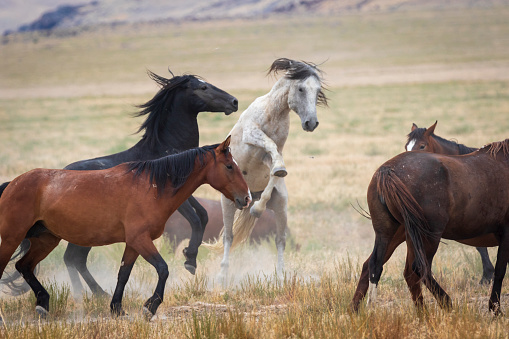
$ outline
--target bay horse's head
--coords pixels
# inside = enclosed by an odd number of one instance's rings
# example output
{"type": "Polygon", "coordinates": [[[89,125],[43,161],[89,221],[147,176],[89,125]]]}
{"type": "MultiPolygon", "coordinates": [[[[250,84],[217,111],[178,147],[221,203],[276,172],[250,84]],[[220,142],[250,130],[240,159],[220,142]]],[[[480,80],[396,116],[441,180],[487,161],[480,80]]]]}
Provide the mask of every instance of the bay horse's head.
{"type": "Polygon", "coordinates": [[[226,140],[215,149],[215,161],[211,161],[208,169],[207,170],[207,183],[217,190],[218,190],[227,198],[235,203],[235,206],[239,209],[247,208],[251,202],[252,198],[249,188],[237,164],[233,158],[229,148],[231,136],[228,136],[226,140]]]}
{"type": "Polygon", "coordinates": [[[411,131],[408,135],[408,139],[404,149],[407,151],[414,151],[418,150],[423,151],[437,153],[442,153],[437,150],[437,144],[433,138],[435,128],[437,124],[437,120],[433,125],[428,128],[419,128],[414,122],[412,126],[411,131]]]}
{"type": "Polygon", "coordinates": [[[301,120],[302,128],[306,131],[312,132],[319,125],[316,109],[317,105],[327,106],[327,98],[322,87],[323,87],[322,72],[315,64],[283,58],[276,59],[269,69],[268,74],[277,74],[280,70],[285,72],[284,78],[290,81],[290,86],[288,94],[288,104],[289,108],[298,114],[301,120]]]}

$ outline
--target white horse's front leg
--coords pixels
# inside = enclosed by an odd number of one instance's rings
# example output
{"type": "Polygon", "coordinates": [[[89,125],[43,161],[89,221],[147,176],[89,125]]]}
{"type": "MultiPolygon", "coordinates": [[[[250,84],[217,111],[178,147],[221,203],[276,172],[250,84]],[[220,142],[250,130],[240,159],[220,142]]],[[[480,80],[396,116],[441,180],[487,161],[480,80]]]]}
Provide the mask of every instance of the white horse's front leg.
{"type": "Polygon", "coordinates": [[[282,180],[281,178],[274,176],[271,175],[269,181],[267,185],[263,191],[259,200],[255,202],[254,203],[250,210],[251,215],[255,216],[258,219],[266,208],[266,203],[270,200],[272,193],[273,189],[278,181],[278,180],[282,180]]]}
{"type": "Polygon", "coordinates": [[[230,249],[233,241],[233,233],[232,231],[235,213],[236,209],[234,203],[223,195],[221,197],[221,201],[223,216],[223,241],[224,251],[223,258],[221,262],[221,268],[218,277],[220,283],[223,287],[227,287],[228,283],[229,256],[230,249]]]}
{"type": "Polygon", "coordinates": [[[273,140],[269,137],[260,129],[255,127],[245,131],[242,138],[243,142],[260,148],[264,150],[270,157],[269,165],[271,176],[283,177],[287,175],[286,167],[285,167],[282,155],[279,152],[277,146],[273,140]]]}

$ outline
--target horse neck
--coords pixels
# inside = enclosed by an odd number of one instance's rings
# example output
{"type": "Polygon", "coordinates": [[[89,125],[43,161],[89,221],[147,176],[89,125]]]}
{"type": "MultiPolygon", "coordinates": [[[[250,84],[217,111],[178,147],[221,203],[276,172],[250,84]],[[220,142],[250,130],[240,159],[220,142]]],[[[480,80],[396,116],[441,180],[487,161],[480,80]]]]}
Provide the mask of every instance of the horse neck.
{"type": "Polygon", "coordinates": [[[291,83],[292,82],[284,77],[276,82],[270,91],[270,92],[265,95],[265,104],[266,106],[264,110],[267,120],[273,120],[275,119],[280,120],[285,119],[289,119],[290,108],[288,104],[288,97],[291,83]]]}
{"type": "Polygon", "coordinates": [[[186,101],[177,94],[173,101],[167,106],[162,114],[167,114],[165,121],[163,126],[159,127],[159,142],[152,143],[148,140],[147,136],[155,131],[146,131],[144,136],[140,142],[134,146],[138,151],[156,155],[158,157],[189,149],[194,148],[199,146],[199,134],[197,118],[198,112],[191,111],[186,101]]]}
{"type": "Polygon", "coordinates": [[[435,143],[436,153],[451,155],[461,155],[468,154],[478,149],[474,148],[468,147],[467,146],[453,142],[444,142],[434,137],[432,139],[435,143]]]}

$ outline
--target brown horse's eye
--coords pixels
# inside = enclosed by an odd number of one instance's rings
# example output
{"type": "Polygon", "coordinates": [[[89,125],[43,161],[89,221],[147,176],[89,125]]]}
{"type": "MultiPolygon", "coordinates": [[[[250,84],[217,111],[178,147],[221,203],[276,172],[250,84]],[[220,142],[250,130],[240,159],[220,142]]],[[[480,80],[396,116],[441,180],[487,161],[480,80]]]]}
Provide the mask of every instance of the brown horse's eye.
{"type": "Polygon", "coordinates": [[[232,170],[233,168],[234,167],[230,164],[227,164],[226,167],[228,170],[232,170]]]}
{"type": "Polygon", "coordinates": [[[423,150],[426,146],[427,145],[420,145],[420,149],[423,150]]]}

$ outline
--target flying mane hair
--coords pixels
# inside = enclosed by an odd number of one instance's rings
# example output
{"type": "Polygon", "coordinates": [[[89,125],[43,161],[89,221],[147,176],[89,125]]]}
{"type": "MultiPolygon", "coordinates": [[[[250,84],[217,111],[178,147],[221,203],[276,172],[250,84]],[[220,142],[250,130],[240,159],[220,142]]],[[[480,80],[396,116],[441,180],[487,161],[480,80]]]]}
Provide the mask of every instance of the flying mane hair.
{"type": "MultiPolygon", "coordinates": [[[[457,146],[460,152],[460,154],[468,154],[478,149],[476,148],[469,147],[463,144],[460,144],[454,141],[445,139],[433,133],[432,137],[443,143],[445,143],[451,145],[457,146]]],[[[423,136],[426,130],[426,128],[416,128],[416,129],[410,132],[407,137],[408,137],[408,141],[412,140],[413,139],[421,139],[423,136]]]]}
{"type": "Polygon", "coordinates": [[[147,71],[147,75],[161,87],[154,97],[145,103],[135,107],[142,109],[139,112],[134,114],[133,117],[138,117],[148,115],[146,119],[136,133],[140,133],[143,129],[145,132],[142,138],[145,142],[149,143],[151,147],[155,147],[163,142],[161,139],[161,135],[166,126],[166,120],[169,115],[167,110],[170,109],[171,103],[174,100],[177,89],[188,82],[193,78],[199,79],[198,76],[190,74],[185,74],[181,76],[174,76],[170,69],[169,71],[173,78],[168,79],[156,74],[149,70],[147,71]]]}
{"type": "Polygon", "coordinates": [[[286,72],[285,77],[291,80],[303,80],[311,76],[316,77],[320,82],[321,88],[318,94],[317,105],[321,106],[328,107],[328,99],[323,89],[326,87],[323,81],[322,76],[323,72],[320,70],[316,64],[311,63],[303,61],[296,61],[285,58],[280,58],[275,60],[267,72],[267,75],[273,74],[275,75],[282,71],[286,72]]]}
{"type": "Polygon", "coordinates": [[[179,153],[166,156],[155,160],[139,161],[131,162],[127,163],[128,172],[134,171],[134,178],[140,177],[143,174],[149,176],[151,186],[155,183],[159,194],[163,192],[166,186],[167,181],[171,179],[171,186],[177,191],[187,180],[194,168],[196,157],[199,157],[200,166],[204,166],[204,158],[207,153],[211,153],[215,159],[215,154],[214,150],[220,145],[217,144],[190,149],[179,153]]]}
{"type": "Polygon", "coordinates": [[[484,148],[488,148],[488,152],[491,156],[495,157],[500,151],[502,151],[504,156],[505,156],[509,155],[509,139],[505,139],[504,141],[494,142],[483,147],[484,150],[484,148]]]}

